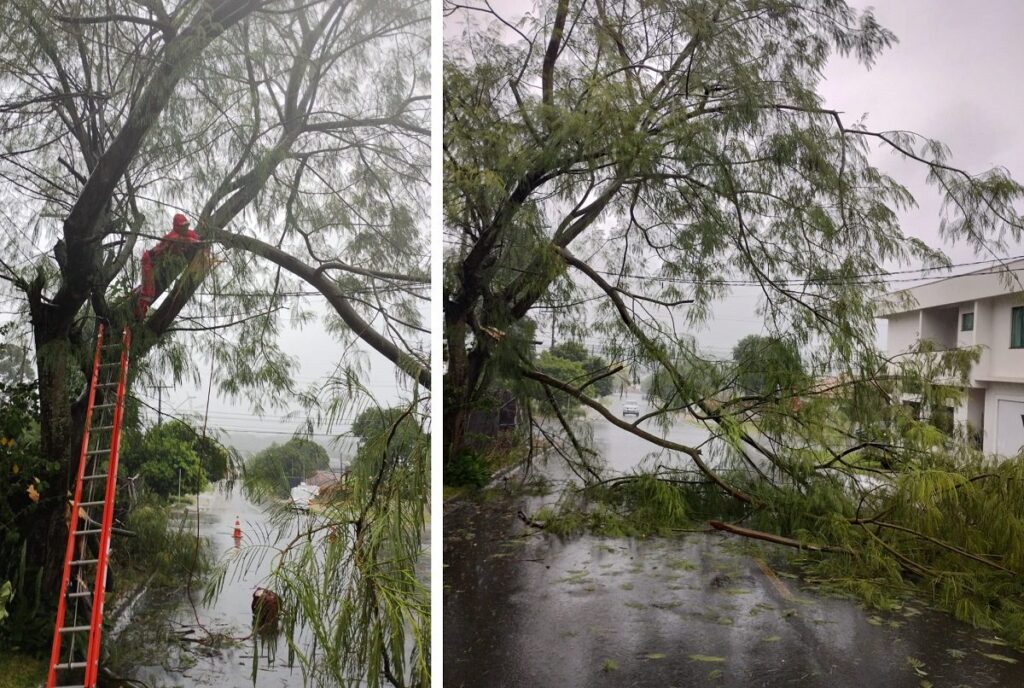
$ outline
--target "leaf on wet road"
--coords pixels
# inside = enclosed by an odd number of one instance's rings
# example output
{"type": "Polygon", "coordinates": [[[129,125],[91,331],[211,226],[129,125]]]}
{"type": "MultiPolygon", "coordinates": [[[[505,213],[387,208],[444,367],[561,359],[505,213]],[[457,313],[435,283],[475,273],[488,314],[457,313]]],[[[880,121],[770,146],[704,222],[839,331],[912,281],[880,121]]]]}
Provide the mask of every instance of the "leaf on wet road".
{"type": "Polygon", "coordinates": [[[906,659],[907,662],[913,670],[918,676],[923,677],[929,675],[922,669],[926,664],[922,661],[911,656],[907,656],[906,659]]]}
{"type": "Polygon", "coordinates": [[[724,657],[699,654],[692,654],[688,656],[692,661],[696,661],[714,663],[721,663],[726,661],[724,657]]]}
{"type": "Polygon", "coordinates": [[[1019,660],[1007,656],[995,653],[981,653],[983,656],[993,660],[1007,663],[1012,664],[1017,664],[1019,660]]]}
{"type": "Polygon", "coordinates": [[[663,659],[667,657],[667,655],[663,653],[659,653],[655,652],[656,653],[648,653],[642,656],[646,659],[651,660],[658,660],[663,659]]]}

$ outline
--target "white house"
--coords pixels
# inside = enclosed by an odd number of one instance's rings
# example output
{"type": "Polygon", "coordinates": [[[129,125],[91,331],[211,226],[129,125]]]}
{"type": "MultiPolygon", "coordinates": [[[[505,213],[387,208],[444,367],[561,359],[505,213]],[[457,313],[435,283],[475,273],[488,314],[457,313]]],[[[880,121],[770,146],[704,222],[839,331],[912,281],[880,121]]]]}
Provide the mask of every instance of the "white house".
{"type": "Polygon", "coordinates": [[[938,280],[898,292],[895,297],[910,296],[913,303],[909,305],[894,305],[889,310],[887,351],[891,356],[907,351],[923,338],[932,341],[939,349],[972,346],[982,346],[981,359],[971,368],[965,401],[954,412],[955,421],[983,432],[983,451],[1008,456],[1016,455],[1024,443],[1024,286],[1024,259],[1007,264],[1015,277],[1012,286],[1008,286],[1006,268],[997,266],[938,280]]]}

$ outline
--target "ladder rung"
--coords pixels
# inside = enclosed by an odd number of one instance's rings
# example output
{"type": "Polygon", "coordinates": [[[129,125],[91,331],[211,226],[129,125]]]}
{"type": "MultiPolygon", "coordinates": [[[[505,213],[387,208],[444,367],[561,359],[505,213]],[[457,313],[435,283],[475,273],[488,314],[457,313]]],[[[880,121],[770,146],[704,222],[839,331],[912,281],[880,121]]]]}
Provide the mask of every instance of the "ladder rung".
{"type": "Polygon", "coordinates": [[[105,504],[105,500],[100,500],[98,501],[80,502],[78,507],[89,507],[103,505],[105,504]]]}
{"type": "Polygon", "coordinates": [[[90,591],[82,591],[80,592],[67,593],[67,597],[74,598],[90,597],[94,594],[90,591]]]}
{"type": "Polygon", "coordinates": [[[95,386],[98,388],[103,387],[115,387],[119,385],[119,382],[115,381],[116,382],[107,382],[99,383],[95,386]]]}
{"type": "Polygon", "coordinates": [[[98,563],[98,559],[85,559],[81,560],[74,560],[69,563],[73,566],[79,566],[92,565],[98,563]]]}
{"type": "Polygon", "coordinates": [[[102,532],[102,529],[86,529],[84,530],[78,530],[75,535],[87,535],[98,534],[102,532]]]}
{"type": "Polygon", "coordinates": [[[56,688],[85,688],[87,687],[82,684],[70,684],[66,685],[60,685],[54,687],[56,688]]]}
{"type": "Polygon", "coordinates": [[[61,633],[67,633],[78,632],[89,631],[91,627],[86,625],[87,626],[76,626],[62,627],[60,630],[61,633]]]}
{"type": "Polygon", "coordinates": [[[54,664],[54,669],[59,670],[69,670],[85,668],[87,666],[87,662],[68,662],[64,663],[54,664]]]}
{"type": "Polygon", "coordinates": [[[93,431],[103,431],[111,429],[113,429],[114,425],[111,425],[107,426],[98,426],[90,429],[93,431]]]}
{"type": "Polygon", "coordinates": [[[87,455],[96,455],[104,453],[109,453],[110,448],[100,448],[102,449],[97,449],[86,451],[87,455]]]}
{"type": "Polygon", "coordinates": [[[104,479],[108,477],[108,474],[94,474],[96,475],[83,476],[83,480],[91,480],[104,479]]]}
{"type": "Polygon", "coordinates": [[[92,408],[95,410],[100,409],[105,409],[112,408],[116,407],[116,403],[109,403],[111,404],[106,404],[96,405],[92,408]]]}

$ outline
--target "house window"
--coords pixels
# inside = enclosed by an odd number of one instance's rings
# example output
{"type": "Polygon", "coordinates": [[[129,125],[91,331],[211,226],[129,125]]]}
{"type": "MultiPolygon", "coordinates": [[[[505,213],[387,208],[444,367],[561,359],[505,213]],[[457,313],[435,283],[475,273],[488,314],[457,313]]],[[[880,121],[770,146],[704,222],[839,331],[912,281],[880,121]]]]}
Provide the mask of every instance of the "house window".
{"type": "Polygon", "coordinates": [[[975,313],[971,312],[961,314],[961,331],[973,331],[974,327],[974,314],[975,313]]]}
{"type": "Polygon", "coordinates": [[[1012,308],[1011,313],[1011,337],[1010,348],[1024,348],[1024,306],[1020,306],[1012,308]]]}

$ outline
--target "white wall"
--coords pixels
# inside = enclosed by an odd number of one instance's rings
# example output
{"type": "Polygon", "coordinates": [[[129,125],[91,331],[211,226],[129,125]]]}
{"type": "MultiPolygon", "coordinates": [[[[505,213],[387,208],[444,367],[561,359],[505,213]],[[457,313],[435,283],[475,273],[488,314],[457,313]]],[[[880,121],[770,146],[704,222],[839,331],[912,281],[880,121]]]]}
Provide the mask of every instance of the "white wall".
{"type": "Polygon", "coordinates": [[[920,335],[919,327],[920,323],[920,315],[918,311],[911,312],[890,316],[888,320],[887,343],[887,353],[891,356],[906,351],[916,344],[920,335]]]}
{"type": "MultiPolygon", "coordinates": [[[[983,447],[984,452],[988,454],[996,453],[998,449],[997,438],[999,431],[998,423],[999,419],[999,401],[1003,400],[1015,402],[1024,403],[1024,385],[1012,383],[990,383],[986,389],[984,417],[985,421],[985,429],[983,447]]],[[[1015,430],[1015,428],[1004,428],[1003,432],[1015,430]]]]}
{"type": "Polygon", "coordinates": [[[957,336],[959,328],[959,307],[945,307],[928,309],[920,311],[921,318],[920,331],[921,340],[930,340],[937,349],[951,349],[957,347],[957,336]]]}

